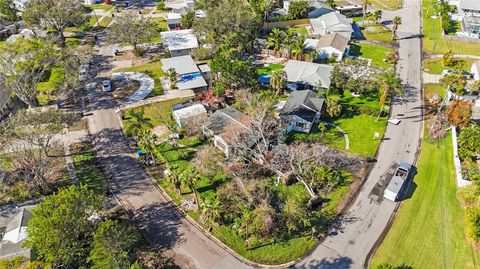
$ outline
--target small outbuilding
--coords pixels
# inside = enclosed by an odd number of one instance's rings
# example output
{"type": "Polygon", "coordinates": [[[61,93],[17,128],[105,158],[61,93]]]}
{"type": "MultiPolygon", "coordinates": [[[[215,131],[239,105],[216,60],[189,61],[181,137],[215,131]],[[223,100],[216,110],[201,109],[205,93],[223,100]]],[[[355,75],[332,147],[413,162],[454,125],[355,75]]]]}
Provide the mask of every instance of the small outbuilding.
{"type": "Polygon", "coordinates": [[[196,103],[197,104],[192,104],[184,106],[173,106],[172,108],[173,112],[173,116],[178,127],[186,129],[187,128],[197,128],[201,126],[205,122],[209,119],[205,108],[202,104],[196,103]]]}

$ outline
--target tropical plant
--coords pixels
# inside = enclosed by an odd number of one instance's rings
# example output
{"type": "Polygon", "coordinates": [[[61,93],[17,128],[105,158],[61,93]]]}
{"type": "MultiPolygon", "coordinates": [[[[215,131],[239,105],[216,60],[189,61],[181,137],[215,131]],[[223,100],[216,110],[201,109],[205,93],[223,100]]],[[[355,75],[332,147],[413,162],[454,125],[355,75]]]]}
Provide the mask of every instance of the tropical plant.
{"type": "Polygon", "coordinates": [[[156,160],[154,152],[156,148],[156,143],[155,145],[156,137],[156,136],[152,131],[148,130],[142,130],[138,133],[137,140],[138,146],[144,151],[148,157],[149,155],[152,160],[154,165],[156,164],[156,160]]]}
{"type": "Polygon", "coordinates": [[[461,131],[458,137],[458,143],[461,148],[467,150],[477,153],[480,153],[480,127],[476,124],[470,124],[469,126],[461,130],[461,131]]]}
{"type": "Polygon", "coordinates": [[[326,0],[325,3],[332,8],[336,8],[337,7],[336,0],[326,0]]]}
{"type": "Polygon", "coordinates": [[[182,182],[180,177],[180,173],[178,170],[178,166],[173,164],[174,165],[170,164],[168,166],[168,172],[166,177],[167,181],[171,183],[177,191],[180,196],[181,193],[181,188],[182,182]]]}
{"type": "Polygon", "coordinates": [[[448,123],[452,125],[457,127],[464,128],[468,126],[470,122],[471,111],[472,103],[471,101],[461,100],[453,100],[455,101],[451,101],[449,107],[448,105],[447,113],[447,117],[448,123]]]}
{"type": "Polygon", "coordinates": [[[282,44],[284,40],[285,32],[277,28],[274,28],[267,38],[267,45],[269,48],[273,48],[275,56],[278,52],[282,47],[282,44]]]}
{"type": "Polygon", "coordinates": [[[193,26],[195,18],[195,12],[191,11],[189,11],[184,14],[181,15],[181,18],[180,23],[181,27],[185,29],[189,29],[193,26]]]}
{"type": "Polygon", "coordinates": [[[203,204],[201,212],[203,222],[210,227],[214,224],[213,223],[220,219],[221,215],[220,214],[220,202],[216,199],[207,199],[203,204]]]}
{"type": "Polygon", "coordinates": [[[341,115],[342,109],[341,100],[340,96],[336,95],[326,96],[326,101],[327,107],[326,111],[329,117],[337,117],[341,115]]]}
{"type": "Polygon", "coordinates": [[[300,36],[296,38],[295,38],[291,48],[291,52],[296,60],[300,60],[303,56],[305,54],[303,54],[306,44],[306,40],[304,36],[300,36]]]}
{"type": "Polygon", "coordinates": [[[377,119],[381,116],[384,107],[389,97],[394,93],[401,95],[403,94],[403,90],[400,78],[397,77],[396,73],[392,71],[381,73],[377,80],[379,93],[379,99],[380,111],[379,115],[377,119]]]}
{"type": "Polygon", "coordinates": [[[367,13],[367,9],[370,4],[371,6],[371,0],[362,0],[362,15],[363,13],[362,21],[362,25],[364,25],[364,23],[367,13]]]}
{"type": "Polygon", "coordinates": [[[376,24],[378,24],[379,20],[382,18],[383,12],[382,10],[378,9],[379,10],[375,10],[373,13],[373,18],[376,24]]]}
{"type": "Polygon", "coordinates": [[[298,200],[298,198],[292,197],[288,197],[284,203],[282,211],[282,216],[284,220],[286,229],[289,234],[300,231],[311,225],[310,219],[307,210],[306,212],[307,205],[303,202],[298,200]]]}
{"type": "Polygon", "coordinates": [[[149,118],[145,117],[145,112],[143,107],[139,110],[132,109],[128,110],[127,110],[126,114],[128,121],[128,123],[126,129],[126,133],[129,135],[136,136],[141,130],[153,128],[153,124],[151,123],[149,118]]]}
{"type": "Polygon", "coordinates": [[[285,36],[284,34],[284,38],[282,43],[282,47],[287,53],[289,58],[290,58],[291,50],[297,35],[293,32],[287,32],[285,36]]]}
{"type": "Polygon", "coordinates": [[[200,212],[201,208],[200,201],[199,203],[198,195],[197,191],[195,187],[200,179],[200,175],[199,174],[193,167],[189,166],[188,167],[181,172],[180,172],[179,176],[181,183],[189,188],[192,192],[194,194],[195,202],[197,206],[197,210],[200,212]]]}
{"type": "Polygon", "coordinates": [[[287,81],[287,73],[283,70],[277,70],[273,72],[270,79],[270,83],[271,87],[275,90],[277,95],[281,94],[282,90],[285,88],[287,81]]]}
{"type": "Polygon", "coordinates": [[[309,2],[305,0],[293,0],[295,1],[291,1],[289,6],[288,13],[289,17],[294,20],[297,19],[302,19],[307,17],[310,7],[309,2]]]}
{"type": "Polygon", "coordinates": [[[452,73],[448,74],[442,78],[441,78],[439,82],[445,87],[457,95],[464,95],[466,92],[467,80],[465,76],[461,70],[454,70],[452,73]]]}
{"type": "Polygon", "coordinates": [[[454,63],[454,55],[452,50],[450,50],[442,56],[442,65],[445,66],[452,66],[454,63]]]}
{"type": "Polygon", "coordinates": [[[402,25],[402,18],[398,16],[395,16],[392,21],[393,24],[392,29],[392,35],[391,39],[394,40],[395,40],[397,29],[398,31],[398,27],[401,23],[402,25]]]}

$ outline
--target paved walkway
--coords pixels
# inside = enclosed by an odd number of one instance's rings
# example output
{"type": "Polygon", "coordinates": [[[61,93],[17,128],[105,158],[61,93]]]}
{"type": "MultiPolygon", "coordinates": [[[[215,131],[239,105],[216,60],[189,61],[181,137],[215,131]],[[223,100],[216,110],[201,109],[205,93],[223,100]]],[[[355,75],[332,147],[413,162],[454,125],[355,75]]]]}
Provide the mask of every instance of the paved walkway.
{"type": "Polygon", "coordinates": [[[136,72],[123,72],[121,73],[115,73],[111,76],[115,79],[120,80],[134,80],[140,82],[140,86],[138,90],[132,95],[129,97],[127,103],[133,103],[142,100],[148,96],[152,91],[154,87],[154,81],[151,77],[144,73],[136,72]]]}

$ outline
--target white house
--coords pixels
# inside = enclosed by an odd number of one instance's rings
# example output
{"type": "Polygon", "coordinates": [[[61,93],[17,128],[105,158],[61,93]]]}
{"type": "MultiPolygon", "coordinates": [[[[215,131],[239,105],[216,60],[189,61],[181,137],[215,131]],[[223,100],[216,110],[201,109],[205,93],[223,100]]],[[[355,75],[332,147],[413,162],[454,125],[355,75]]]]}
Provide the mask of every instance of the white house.
{"type": "Polygon", "coordinates": [[[330,77],[333,70],[333,66],[303,61],[293,60],[289,60],[285,66],[284,70],[287,74],[287,87],[293,90],[296,89],[315,89],[319,85],[321,85],[321,88],[326,88],[330,87],[331,81],[330,77]]]}
{"type": "Polygon", "coordinates": [[[177,105],[172,107],[173,112],[173,116],[179,128],[193,128],[201,126],[208,118],[207,112],[205,108],[202,104],[195,104],[189,103],[186,105],[182,105],[181,107],[177,105]]]}
{"type": "Polygon", "coordinates": [[[478,60],[474,62],[471,67],[471,73],[473,74],[474,80],[480,80],[480,60],[478,60]]]}
{"type": "Polygon", "coordinates": [[[353,23],[352,19],[349,19],[344,15],[337,12],[332,12],[314,19],[310,19],[311,30],[311,34],[320,36],[331,33],[338,33],[346,37],[350,40],[351,36],[353,32],[352,22],[353,23]]]}
{"type": "Polygon", "coordinates": [[[184,14],[190,11],[194,11],[194,0],[169,0],[165,1],[165,7],[171,10],[172,13],[183,14],[184,14]]]}
{"type": "Polygon", "coordinates": [[[319,122],[321,116],[325,108],[325,100],[317,97],[314,91],[308,90],[303,90],[299,91],[292,91],[286,103],[280,111],[280,117],[282,121],[287,127],[287,132],[294,131],[309,133],[314,124],[319,122]]]}
{"type": "Polygon", "coordinates": [[[198,48],[198,42],[193,30],[189,29],[187,30],[171,31],[165,32],[161,32],[162,41],[165,47],[167,47],[170,53],[171,57],[176,57],[180,56],[189,55],[192,49],[198,48]]]}
{"type": "Polygon", "coordinates": [[[336,55],[336,61],[340,61],[343,59],[344,55],[348,54],[348,45],[349,39],[341,34],[335,33],[327,34],[322,36],[318,39],[306,39],[306,50],[316,50],[318,53],[318,59],[326,59],[332,57],[332,55],[336,55]]]}
{"type": "Polygon", "coordinates": [[[178,77],[176,83],[176,87],[180,90],[192,90],[195,92],[206,90],[208,85],[204,77],[204,73],[199,68],[190,55],[185,55],[183,56],[173,57],[171,58],[161,59],[162,64],[162,68],[166,73],[169,69],[173,68],[178,77]]]}
{"type": "Polygon", "coordinates": [[[166,14],[167,27],[168,25],[169,29],[170,30],[174,30],[179,27],[180,27],[181,23],[181,14],[177,13],[172,13],[170,12],[166,14]]]}

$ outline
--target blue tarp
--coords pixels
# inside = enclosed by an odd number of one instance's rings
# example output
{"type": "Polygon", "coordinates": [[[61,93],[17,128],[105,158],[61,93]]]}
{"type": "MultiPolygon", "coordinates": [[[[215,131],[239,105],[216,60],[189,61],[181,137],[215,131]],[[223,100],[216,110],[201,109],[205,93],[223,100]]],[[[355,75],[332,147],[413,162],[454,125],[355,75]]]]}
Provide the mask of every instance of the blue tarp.
{"type": "Polygon", "coordinates": [[[270,81],[271,75],[263,74],[261,74],[258,79],[259,82],[265,84],[270,84],[270,81]]]}

